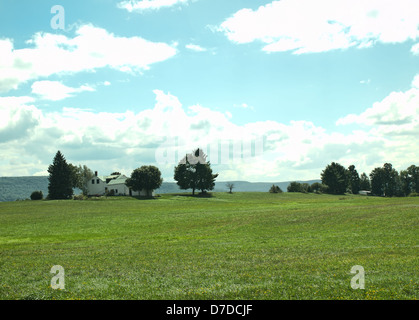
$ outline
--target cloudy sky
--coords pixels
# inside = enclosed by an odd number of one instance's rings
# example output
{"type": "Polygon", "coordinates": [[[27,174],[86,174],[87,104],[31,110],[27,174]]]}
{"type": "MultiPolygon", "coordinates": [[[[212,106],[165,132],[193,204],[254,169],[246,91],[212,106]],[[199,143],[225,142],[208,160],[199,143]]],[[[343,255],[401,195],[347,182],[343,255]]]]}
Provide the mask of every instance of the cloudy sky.
{"type": "Polygon", "coordinates": [[[318,179],[323,168],[333,160],[347,167],[353,163],[360,172],[368,172],[388,161],[398,170],[419,162],[419,2],[415,0],[280,0],[148,0],[116,1],[110,0],[68,1],[0,0],[0,176],[21,176],[44,175],[56,152],[60,150],[71,164],[84,164],[103,175],[119,170],[128,175],[138,166],[153,164],[161,169],[165,181],[173,181],[173,166],[188,152],[197,147],[204,148],[220,180],[277,181],[318,179]],[[58,3],[63,10],[55,10],[58,3]]]}

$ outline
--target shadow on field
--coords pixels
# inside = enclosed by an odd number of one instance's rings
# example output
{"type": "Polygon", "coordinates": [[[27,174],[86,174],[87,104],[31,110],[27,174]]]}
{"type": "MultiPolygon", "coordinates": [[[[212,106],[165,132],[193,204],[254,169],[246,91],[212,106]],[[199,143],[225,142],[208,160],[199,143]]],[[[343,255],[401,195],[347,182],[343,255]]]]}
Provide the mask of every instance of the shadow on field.
{"type": "Polygon", "coordinates": [[[160,196],[161,195],[157,195],[155,196],[131,196],[131,198],[138,200],[157,200],[160,196]]]}
{"type": "Polygon", "coordinates": [[[207,192],[205,193],[200,193],[193,195],[189,193],[183,193],[173,194],[173,196],[189,197],[198,198],[211,198],[213,197],[212,193],[207,193],[207,192]]]}

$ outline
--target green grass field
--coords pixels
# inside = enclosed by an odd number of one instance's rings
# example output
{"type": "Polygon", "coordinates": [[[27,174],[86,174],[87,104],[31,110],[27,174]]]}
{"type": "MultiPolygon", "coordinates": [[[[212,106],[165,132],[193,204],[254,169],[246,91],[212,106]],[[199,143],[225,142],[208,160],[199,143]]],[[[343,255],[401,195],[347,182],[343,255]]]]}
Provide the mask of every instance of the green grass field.
{"type": "Polygon", "coordinates": [[[182,195],[165,194],[154,200],[139,200],[132,198],[110,198],[101,200],[67,201],[24,201],[0,203],[0,299],[211,299],[418,299],[419,278],[419,236],[418,232],[419,212],[419,198],[385,198],[288,193],[280,194],[258,193],[215,193],[209,198],[199,198],[182,195]],[[60,264],[65,270],[65,290],[51,289],[51,268],[60,264]],[[351,289],[351,267],[361,265],[365,270],[365,289],[351,289]]]}

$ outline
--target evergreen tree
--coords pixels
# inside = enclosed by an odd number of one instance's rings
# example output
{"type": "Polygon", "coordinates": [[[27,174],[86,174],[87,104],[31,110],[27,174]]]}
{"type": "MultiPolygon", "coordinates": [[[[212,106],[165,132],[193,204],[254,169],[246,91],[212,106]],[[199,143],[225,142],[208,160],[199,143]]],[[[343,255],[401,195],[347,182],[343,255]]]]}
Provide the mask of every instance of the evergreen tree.
{"type": "Polygon", "coordinates": [[[384,169],[380,167],[375,167],[370,174],[371,186],[371,192],[375,195],[379,196],[383,196],[385,193],[384,187],[385,183],[385,176],[384,169]]]}
{"type": "Polygon", "coordinates": [[[402,170],[400,173],[400,179],[402,187],[402,192],[405,197],[411,193],[412,180],[407,170],[402,170]]]}
{"type": "Polygon", "coordinates": [[[389,163],[385,163],[384,165],[385,185],[385,195],[390,197],[399,195],[400,187],[400,179],[398,173],[392,166],[393,165],[389,163]]]}
{"type": "Polygon", "coordinates": [[[58,151],[53,159],[53,163],[49,166],[48,170],[49,176],[48,194],[48,198],[52,200],[57,199],[68,199],[72,197],[73,193],[73,187],[72,189],[73,182],[72,175],[72,171],[70,167],[67,163],[65,158],[62,153],[58,151]]]}
{"type": "Polygon", "coordinates": [[[414,192],[419,193],[419,166],[411,165],[406,170],[410,179],[410,192],[414,192]]]}
{"type": "Polygon", "coordinates": [[[349,188],[352,194],[358,194],[360,190],[360,178],[358,173],[354,165],[352,165],[348,167],[348,174],[349,188]]]}
{"type": "Polygon", "coordinates": [[[283,192],[281,188],[279,186],[273,185],[272,186],[269,191],[271,193],[281,193],[283,192]]]}
{"type": "Polygon", "coordinates": [[[369,177],[367,176],[365,172],[361,174],[360,179],[360,190],[371,191],[371,185],[369,177]]]}

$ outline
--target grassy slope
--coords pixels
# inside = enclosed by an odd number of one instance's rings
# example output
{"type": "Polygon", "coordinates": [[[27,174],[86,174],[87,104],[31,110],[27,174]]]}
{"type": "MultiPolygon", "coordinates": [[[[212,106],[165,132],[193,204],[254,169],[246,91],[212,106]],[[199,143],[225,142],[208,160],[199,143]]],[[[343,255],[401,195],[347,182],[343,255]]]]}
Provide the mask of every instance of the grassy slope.
{"type": "Polygon", "coordinates": [[[195,198],[178,195],[164,195],[157,200],[116,199],[80,201],[53,201],[0,203],[0,299],[416,299],[418,295],[418,242],[419,198],[379,198],[356,196],[335,196],[310,194],[228,193],[215,193],[212,198],[195,198]],[[49,272],[53,264],[65,267],[65,290],[54,290],[49,287],[52,276],[49,272]],[[366,270],[365,290],[352,290],[350,268],[355,265],[362,265],[366,270]]]}

